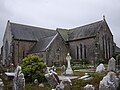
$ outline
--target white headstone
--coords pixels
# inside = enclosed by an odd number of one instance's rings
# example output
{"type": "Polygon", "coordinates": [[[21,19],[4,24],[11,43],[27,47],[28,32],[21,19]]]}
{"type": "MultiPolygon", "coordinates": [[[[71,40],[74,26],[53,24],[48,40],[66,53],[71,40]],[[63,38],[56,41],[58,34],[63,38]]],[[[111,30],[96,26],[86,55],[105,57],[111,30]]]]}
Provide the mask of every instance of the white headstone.
{"type": "Polygon", "coordinates": [[[4,90],[4,85],[2,79],[0,77],[0,90],[4,90]]]}
{"type": "Polygon", "coordinates": [[[87,84],[84,88],[84,90],[95,90],[95,87],[93,85],[87,84]]]}
{"type": "Polygon", "coordinates": [[[70,64],[70,60],[72,59],[70,55],[69,54],[68,52],[66,59],[68,64],[66,72],[66,74],[73,74],[73,71],[70,64]]]}
{"type": "Polygon", "coordinates": [[[116,61],[113,57],[109,60],[108,65],[108,71],[116,71],[116,61]]]}
{"type": "Polygon", "coordinates": [[[96,72],[100,72],[105,71],[105,68],[103,64],[101,63],[98,67],[97,65],[96,72]]]}

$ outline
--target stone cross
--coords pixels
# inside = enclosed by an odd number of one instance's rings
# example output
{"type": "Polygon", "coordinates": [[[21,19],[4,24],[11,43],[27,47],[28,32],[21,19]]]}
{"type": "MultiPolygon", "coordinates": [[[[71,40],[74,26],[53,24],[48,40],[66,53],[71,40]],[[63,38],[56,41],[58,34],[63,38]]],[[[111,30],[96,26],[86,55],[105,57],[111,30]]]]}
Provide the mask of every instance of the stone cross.
{"type": "Polygon", "coordinates": [[[115,73],[116,69],[116,61],[113,57],[109,60],[108,65],[108,71],[114,71],[115,73]]]}
{"type": "Polygon", "coordinates": [[[70,64],[70,60],[72,59],[69,53],[68,52],[66,59],[68,64],[66,72],[66,74],[73,74],[73,71],[70,64]]]}

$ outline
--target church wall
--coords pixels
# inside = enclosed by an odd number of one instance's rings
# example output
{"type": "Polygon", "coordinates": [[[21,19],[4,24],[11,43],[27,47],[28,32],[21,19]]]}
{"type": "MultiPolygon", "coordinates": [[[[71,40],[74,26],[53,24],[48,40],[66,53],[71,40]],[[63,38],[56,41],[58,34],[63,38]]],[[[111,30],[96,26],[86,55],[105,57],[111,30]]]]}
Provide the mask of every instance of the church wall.
{"type": "Polygon", "coordinates": [[[63,40],[59,34],[57,36],[51,44],[49,48],[47,49],[46,54],[46,64],[49,66],[56,65],[60,66],[66,63],[66,62],[67,48],[64,41],[63,40]]]}
{"type": "Polygon", "coordinates": [[[13,62],[15,65],[22,62],[22,59],[28,55],[29,54],[29,50],[34,46],[35,42],[28,41],[14,40],[13,43],[13,62]]]}
{"type": "Polygon", "coordinates": [[[8,65],[10,64],[11,54],[11,45],[13,36],[11,32],[10,23],[8,21],[7,25],[4,36],[3,41],[3,49],[2,54],[3,52],[2,61],[3,59],[2,64],[5,65],[5,64],[8,65]]]}
{"type": "Polygon", "coordinates": [[[70,52],[70,53],[72,57],[73,62],[76,60],[80,60],[85,59],[91,61],[89,62],[93,62],[95,54],[94,56],[95,41],[95,39],[93,38],[89,38],[87,39],[86,39],[74,41],[69,42],[70,52]],[[77,53],[78,52],[79,57],[78,55],[77,57],[77,53]],[[79,46],[81,45],[83,47],[81,48],[82,47],[79,46]],[[77,47],[78,47],[78,51],[77,51],[77,47]],[[84,50],[85,48],[86,46],[86,50],[84,50]],[[83,52],[81,52],[81,49],[83,50],[82,51],[83,52]],[[82,55],[81,57],[81,53],[82,53],[82,55]],[[86,51],[86,56],[85,54],[86,51]]]}
{"type": "Polygon", "coordinates": [[[99,54],[100,52],[100,58],[104,60],[107,60],[111,58],[113,53],[113,36],[110,31],[108,27],[105,25],[104,25],[100,28],[99,37],[100,50],[99,54]]]}

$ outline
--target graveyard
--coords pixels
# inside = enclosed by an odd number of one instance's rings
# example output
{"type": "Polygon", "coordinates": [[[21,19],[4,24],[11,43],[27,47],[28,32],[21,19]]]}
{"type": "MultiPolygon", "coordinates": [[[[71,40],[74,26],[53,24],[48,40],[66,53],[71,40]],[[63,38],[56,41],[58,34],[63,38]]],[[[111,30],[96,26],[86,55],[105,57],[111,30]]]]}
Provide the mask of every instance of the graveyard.
{"type": "Polygon", "coordinates": [[[23,63],[19,65],[16,66],[16,68],[5,68],[1,66],[0,67],[1,71],[0,78],[0,90],[41,90],[120,90],[120,73],[116,62],[117,62],[113,57],[109,60],[108,64],[105,64],[99,63],[96,68],[95,66],[91,64],[87,64],[83,63],[84,64],[77,64],[73,65],[69,62],[72,58],[68,53],[66,57],[67,63],[66,65],[62,65],[61,67],[54,66],[50,67],[47,67],[47,65],[43,63],[43,59],[41,58],[40,60],[38,57],[34,56],[30,56],[27,58],[23,59],[23,63]],[[35,60],[36,63],[32,62],[35,60]],[[33,69],[33,71],[31,71],[29,70],[33,69]],[[36,70],[36,72],[32,72],[36,70]],[[32,63],[33,65],[33,66],[31,65],[32,63]],[[31,72],[31,74],[29,73],[31,72]],[[38,63],[39,62],[41,63],[38,63]],[[39,75],[36,75],[37,74],[39,75]]]}

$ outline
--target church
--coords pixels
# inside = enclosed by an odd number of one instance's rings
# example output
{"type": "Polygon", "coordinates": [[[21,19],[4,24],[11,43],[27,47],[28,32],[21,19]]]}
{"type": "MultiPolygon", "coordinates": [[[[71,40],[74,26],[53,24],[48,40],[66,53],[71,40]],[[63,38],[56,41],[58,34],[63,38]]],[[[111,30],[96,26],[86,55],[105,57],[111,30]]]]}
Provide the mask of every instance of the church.
{"type": "Polygon", "coordinates": [[[103,19],[99,21],[94,22],[86,25],[70,29],[64,29],[58,28],[55,30],[48,29],[37,27],[20,24],[11,22],[12,21],[8,21],[3,39],[3,45],[1,48],[1,50],[2,64],[8,66],[12,63],[15,65],[21,63],[23,58],[30,54],[32,55],[36,55],[45,59],[45,63],[49,66],[56,65],[62,66],[60,65],[66,64],[66,56],[68,52],[69,52],[72,58],[71,62],[81,62],[82,60],[86,60],[93,64],[98,62],[100,60],[104,60],[106,63],[111,58],[114,51],[115,44],[114,43],[113,36],[109,27],[105,19],[105,17],[103,17],[103,19]]]}

